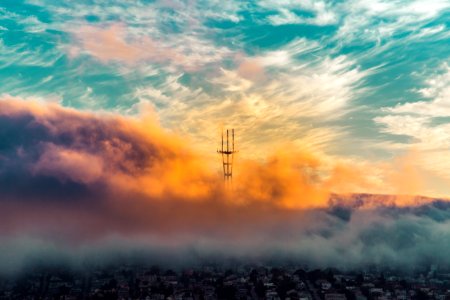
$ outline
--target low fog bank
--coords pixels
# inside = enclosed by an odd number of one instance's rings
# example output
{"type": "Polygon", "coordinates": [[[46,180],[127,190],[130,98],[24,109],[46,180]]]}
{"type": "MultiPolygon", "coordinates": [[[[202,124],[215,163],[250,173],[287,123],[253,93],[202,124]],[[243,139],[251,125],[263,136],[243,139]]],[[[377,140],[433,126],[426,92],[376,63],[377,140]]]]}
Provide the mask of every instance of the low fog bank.
{"type": "Polygon", "coordinates": [[[67,239],[58,240],[40,235],[2,237],[0,247],[0,270],[3,275],[16,274],[32,266],[42,266],[63,265],[75,269],[112,264],[125,264],[132,263],[163,266],[169,268],[189,267],[209,263],[265,263],[278,264],[295,263],[320,268],[334,267],[346,270],[364,268],[371,266],[401,269],[407,271],[422,265],[450,266],[450,258],[447,253],[450,242],[450,203],[440,200],[436,200],[428,203],[412,207],[380,206],[362,209],[359,205],[335,205],[325,209],[313,209],[283,216],[284,222],[265,224],[243,224],[242,231],[236,228],[236,234],[229,233],[224,222],[224,231],[212,227],[209,235],[207,229],[167,235],[144,232],[138,235],[113,234],[99,238],[74,242],[67,239]]]}

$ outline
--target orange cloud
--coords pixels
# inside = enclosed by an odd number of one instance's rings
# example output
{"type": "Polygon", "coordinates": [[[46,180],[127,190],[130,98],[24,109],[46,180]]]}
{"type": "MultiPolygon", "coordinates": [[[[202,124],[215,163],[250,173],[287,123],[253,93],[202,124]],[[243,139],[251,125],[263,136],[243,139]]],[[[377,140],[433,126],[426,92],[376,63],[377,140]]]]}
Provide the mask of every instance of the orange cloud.
{"type": "Polygon", "coordinates": [[[126,25],[119,23],[106,26],[96,26],[86,25],[79,28],[73,32],[75,43],[67,49],[70,56],[75,57],[81,54],[86,53],[94,57],[104,63],[111,62],[119,62],[131,65],[136,65],[143,61],[157,64],[170,63],[174,66],[179,67],[186,71],[192,71],[197,70],[199,66],[218,60],[227,52],[225,49],[209,49],[212,47],[204,42],[196,40],[189,40],[188,44],[178,44],[179,41],[170,43],[159,39],[155,39],[148,36],[142,36],[136,37],[131,35],[126,25]],[[190,47],[197,48],[192,50],[190,47]]]}
{"type": "MultiPolygon", "coordinates": [[[[395,195],[351,194],[353,190],[362,191],[381,187],[370,178],[376,164],[347,163],[286,144],[274,151],[263,162],[238,158],[232,189],[225,189],[215,158],[199,156],[190,146],[189,138],[176,135],[161,128],[150,115],[124,117],[113,114],[82,112],[56,105],[5,97],[0,102],[0,239],[1,245],[10,245],[38,257],[27,244],[14,246],[17,239],[32,239],[55,248],[79,253],[99,246],[103,257],[114,247],[122,252],[137,246],[140,251],[162,249],[165,255],[185,249],[214,254],[224,253],[238,257],[270,257],[275,253],[277,258],[297,259],[324,266],[350,266],[384,262],[388,264],[410,265],[430,257],[430,253],[444,253],[447,246],[448,224],[450,217],[450,202],[422,197],[408,197],[408,201],[395,195]],[[107,242],[112,239],[118,242],[112,246],[107,242]]],[[[414,156],[404,158],[399,165],[392,164],[392,169],[382,165],[377,172],[400,175],[399,191],[407,191],[410,173],[410,164],[414,156]]],[[[382,180],[381,188],[392,184],[382,180]]],[[[0,256],[0,267],[5,265],[0,256]]]]}
{"type": "Polygon", "coordinates": [[[167,61],[172,61],[178,64],[183,64],[185,58],[183,54],[175,50],[162,45],[162,43],[154,40],[149,37],[142,37],[138,39],[127,37],[127,28],[122,24],[114,24],[107,27],[100,27],[87,25],[77,29],[74,35],[79,45],[71,48],[69,52],[73,57],[84,51],[105,63],[109,61],[119,61],[134,64],[144,60],[159,63],[167,61]]]}
{"type": "MultiPolygon", "coordinates": [[[[358,203],[358,197],[348,194],[330,202],[337,192],[342,194],[378,187],[364,174],[372,171],[366,167],[335,162],[307,151],[295,150],[291,144],[273,152],[265,161],[239,159],[232,190],[226,190],[219,172],[215,170],[216,160],[198,155],[189,146],[188,137],[181,137],[164,130],[149,115],[132,118],[109,114],[97,114],[64,108],[56,104],[45,104],[8,97],[0,101],[0,123],[4,124],[0,162],[0,190],[4,209],[0,213],[5,232],[21,231],[75,237],[81,239],[100,237],[110,234],[143,235],[157,236],[162,239],[190,235],[208,237],[226,236],[230,238],[265,235],[264,231],[297,226],[302,217],[301,226],[308,227],[306,213],[313,210],[326,211],[334,205],[374,208],[386,205],[405,205],[402,199],[382,196],[365,197],[364,203],[358,203]]],[[[404,179],[411,172],[400,171],[404,179]]]]}
{"type": "Polygon", "coordinates": [[[237,71],[239,75],[247,79],[254,80],[260,79],[264,77],[265,75],[265,71],[263,66],[259,60],[257,59],[244,59],[239,65],[237,71]]]}

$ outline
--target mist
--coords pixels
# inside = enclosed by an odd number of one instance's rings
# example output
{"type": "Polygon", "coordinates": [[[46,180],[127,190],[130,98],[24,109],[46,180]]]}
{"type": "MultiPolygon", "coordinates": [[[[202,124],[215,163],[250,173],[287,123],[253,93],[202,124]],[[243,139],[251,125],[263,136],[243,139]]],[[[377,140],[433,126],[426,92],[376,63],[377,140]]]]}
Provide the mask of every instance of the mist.
{"type": "Polygon", "coordinates": [[[302,151],[275,151],[263,161],[241,160],[241,170],[232,189],[225,189],[220,174],[212,167],[214,160],[200,156],[186,145],[186,138],[164,130],[148,115],[129,117],[71,110],[58,105],[23,101],[8,97],[0,101],[0,266],[3,274],[12,274],[34,264],[66,264],[75,268],[94,263],[104,264],[121,259],[182,266],[213,260],[234,259],[246,261],[293,261],[317,267],[357,268],[375,264],[406,268],[420,264],[450,265],[450,258],[445,254],[450,241],[450,204],[447,200],[412,196],[380,195],[352,193],[354,188],[369,189],[373,184],[354,166],[337,162],[333,164],[319,155],[302,151]]]}

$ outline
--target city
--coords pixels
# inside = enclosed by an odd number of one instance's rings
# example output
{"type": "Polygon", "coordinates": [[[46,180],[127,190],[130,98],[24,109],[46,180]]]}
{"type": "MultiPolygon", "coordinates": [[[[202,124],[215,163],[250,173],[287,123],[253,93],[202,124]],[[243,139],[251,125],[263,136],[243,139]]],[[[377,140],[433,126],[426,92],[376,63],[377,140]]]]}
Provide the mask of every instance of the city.
{"type": "Polygon", "coordinates": [[[306,265],[300,266],[274,267],[259,265],[239,265],[229,268],[213,265],[178,270],[164,269],[157,266],[117,265],[119,266],[105,266],[83,271],[70,271],[66,268],[31,270],[14,279],[1,279],[0,284],[0,299],[148,299],[155,300],[174,299],[178,300],[217,299],[258,299],[339,300],[395,300],[432,299],[441,300],[450,299],[450,269],[441,269],[435,266],[418,268],[409,273],[400,273],[387,269],[369,268],[363,271],[342,272],[336,269],[309,269],[306,265]]]}

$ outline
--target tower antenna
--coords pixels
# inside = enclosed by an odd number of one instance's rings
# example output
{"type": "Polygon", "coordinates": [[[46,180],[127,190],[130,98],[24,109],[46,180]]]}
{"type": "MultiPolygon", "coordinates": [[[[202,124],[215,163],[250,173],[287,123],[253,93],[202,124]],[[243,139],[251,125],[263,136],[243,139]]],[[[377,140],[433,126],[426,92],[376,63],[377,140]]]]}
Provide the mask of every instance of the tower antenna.
{"type": "Polygon", "coordinates": [[[235,135],[234,133],[234,129],[231,129],[231,144],[230,142],[229,131],[227,128],[226,133],[226,149],[224,149],[224,133],[222,129],[222,138],[221,149],[217,149],[217,153],[221,154],[222,158],[223,170],[224,180],[227,185],[231,185],[233,173],[233,169],[234,153],[238,152],[235,148],[235,143],[234,139],[235,135]],[[230,143],[231,145],[231,150],[230,147],[230,143]]]}

